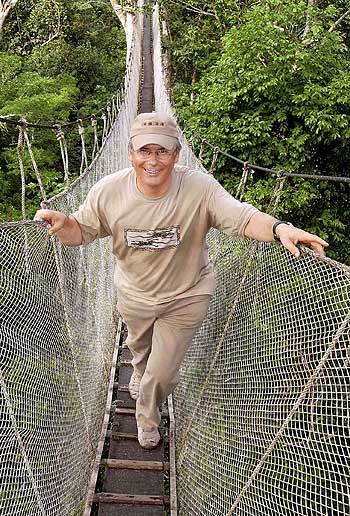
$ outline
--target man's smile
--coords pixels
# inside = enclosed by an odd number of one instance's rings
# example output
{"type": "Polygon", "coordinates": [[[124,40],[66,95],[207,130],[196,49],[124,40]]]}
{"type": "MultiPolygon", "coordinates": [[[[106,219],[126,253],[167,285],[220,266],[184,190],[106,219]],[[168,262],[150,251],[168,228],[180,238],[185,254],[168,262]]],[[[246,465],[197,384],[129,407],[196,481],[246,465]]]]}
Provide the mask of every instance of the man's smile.
{"type": "Polygon", "coordinates": [[[155,176],[159,174],[160,172],[161,174],[161,170],[155,169],[148,169],[144,168],[145,172],[150,175],[153,176],[155,176]]]}

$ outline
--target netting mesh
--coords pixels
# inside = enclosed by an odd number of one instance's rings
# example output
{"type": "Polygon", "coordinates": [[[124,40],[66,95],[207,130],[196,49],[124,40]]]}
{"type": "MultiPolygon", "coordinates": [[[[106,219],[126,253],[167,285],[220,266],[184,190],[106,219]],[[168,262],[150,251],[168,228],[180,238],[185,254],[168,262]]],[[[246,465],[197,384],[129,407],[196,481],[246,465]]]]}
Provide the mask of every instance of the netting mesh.
{"type": "MultiPolygon", "coordinates": [[[[214,230],[207,236],[211,255],[216,265],[217,287],[207,318],[195,339],[181,371],[181,379],[175,398],[178,462],[178,491],[181,516],[278,515],[346,516],[350,513],[349,490],[349,399],[350,353],[349,349],[350,273],[348,268],[304,250],[302,258],[297,260],[277,245],[262,244],[230,238],[214,230]]],[[[1,428],[0,451],[0,513],[6,516],[39,515],[78,516],[82,514],[102,421],[115,332],[115,295],[112,276],[112,260],[109,240],[101,240],[85,248],[66,248],[56,244],[41,224],[25,223],[0,224],[0,379],[1,393],[0,406],[1,428]]],[[[49,201],[49,206],[67,213],[76,209],[96,180],[127,165],[127,142],[130,122],[136,114],[140,68],[140,29],[137,25],[132,47],[132,65],[126,79],[126,94],[116,122],[101,151],[87,171],[63,193],[49,201]]],[[[157,9],[154,15],[154,35],[155,98],[157,110],[172,111],[163,79],[160,35],[157,9]]],[[[183,137],[182,162],[203,170],[183,137]]]]}
{"type": "MultiPolygon", "coordinates": [[[[0,379],[1,389],[0,412],[1,425],[0,446],[0,514],[6,516],[39,515],[80,516],[84,510],[89,482],[103,419],[116,330],[116,297],[113,282],[113,261],[109,239],[100,240],[85,248],[69,248],[59,245],[56,240],[47,236],[47,231],[42,223],[17,222],[0,224],[0,312],[1,316],[0,337],[0,379]]],[[[116,121],[101,150],[87,170],[68,189],[48,202],[49,208],[69,213],[76,209],[85,197],[91,186],[101,177],[128,166],[127,149],[129,126],[137,113],[140,66],[141,17],[135,17],[132,53],[125,80],[125,95],[116,121]]]]}
{"type": "MultiPolygon", "coordinates": [[[[295,259],[278,244],[258,244],[229,237],[212,230],[207,238],[211,256],[216,265],[217,285],[206,320],[195,338],[181,370],[180,383],[175,392],[175,407],[177,454],[177,489],[181,516],[265,515],[344,516],[350,514],[350,439],[349,435],[350,375],[349,323],[350,315],[350,269],[330,260],[317,258],[313,252],[304,249],[301,259],[295,259]]],[[[158,17],[154,15],[154,51],[156,106],[158,110],[172,112],[163,77],[158,17]]],[[[184,137],[182,162],[190,166],[201,168],[184,137]]],[[[278,202],[278,190],[271,206],[278,202]]]]}

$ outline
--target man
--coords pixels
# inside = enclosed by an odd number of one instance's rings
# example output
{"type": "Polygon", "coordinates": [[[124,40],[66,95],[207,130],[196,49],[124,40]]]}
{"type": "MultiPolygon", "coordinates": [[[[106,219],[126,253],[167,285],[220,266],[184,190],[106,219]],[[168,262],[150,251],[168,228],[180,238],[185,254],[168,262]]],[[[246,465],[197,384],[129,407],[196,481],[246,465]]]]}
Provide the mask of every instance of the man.
{"type": "Polygon", "coordinates": [[[118,290],[118,308],[128,328],[128,344],[133,356],[134,371],[129,384],[130,396],[136,400],[136,414],[139,444],[145,448],[154,448],[160,440],[158,429],[160,420],[159,407],[176,385],[180,366],[190,343],[206,315],[210,299],[215,287],[213,268],[208,256],[205,238],[211,226],[220,229],[226,233],[268,242],[278,239],[294,256],[299,256],[298,243],[309,244],[316,252],[324,254],[323,248],[328,244],[320,238],[260,212],[251,205],[237,201],[210,175],[176,165],[181,147],[176,126],[173,120],[164,113],[145,113],[138,116],[132,125],[128,152],[132,167],[107,176],[94,185],[80,209],[69,216],[52,210],[39,210],[34,218],[50,222],[49,235],[57,234],[62,244],[69,246],[85,245],[98,238],[112,236],[115,259],[115,279],[118,290]]]}

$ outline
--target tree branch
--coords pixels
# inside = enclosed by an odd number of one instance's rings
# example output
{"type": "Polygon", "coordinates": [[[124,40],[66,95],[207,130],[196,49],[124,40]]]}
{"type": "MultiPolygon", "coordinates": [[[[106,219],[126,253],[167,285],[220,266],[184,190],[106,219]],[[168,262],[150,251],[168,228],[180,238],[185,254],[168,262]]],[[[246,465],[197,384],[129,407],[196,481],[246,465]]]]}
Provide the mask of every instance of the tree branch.
{"type": "Polygon", "coordinates": [[[202,15],[212,16],[218,19],[218,18],[217,14],[210,12],[205,11],[196,7],[186,3],[187,2],[181,1],[175,2],[174,0],[170,0],[175,4],[181,4],[186,10],[194,12],[198,14],[204,14],[202,15]]]}
{"type": "Polygon", "coordinates": [[[54,34],[55,35],[50,36],[48,40],[41,44],[41,48],[42,47],[46,45],[54,39],[59,35],[59,31],[54,34]]]}
{"type": "Polygon", "coordinates": [[[350,14],[350,9],[348,9],[334,24],[329,30],[329,32],[333,32],[335,29],[341,22],[346,16],[350,14]]]}
{"type": "Polygon", "coordinates": [[[121,5],[115,0],[110,0],[110,2],[122,25],[125,28],[126,21],[126,17],[124,13],[121,5]]]}

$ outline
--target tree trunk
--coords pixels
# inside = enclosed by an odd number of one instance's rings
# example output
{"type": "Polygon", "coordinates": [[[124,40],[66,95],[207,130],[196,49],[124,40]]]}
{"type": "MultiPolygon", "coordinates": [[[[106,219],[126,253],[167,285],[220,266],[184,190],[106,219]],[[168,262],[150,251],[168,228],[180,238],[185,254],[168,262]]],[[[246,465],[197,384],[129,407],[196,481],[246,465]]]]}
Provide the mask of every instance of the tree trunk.
{"type": "Polygon", "coordinates": [[[2,32],[3,26],[6,19],[9,13],[15,6],[18,0],[10,0],[6,1],[0,0],[0,33],[2,32]]]}
{"type": "Polygon", "coordinates": [[[109,0],[124,29],[126,35],[127,47],[127,60],[129,59],[131,48],[133,29],[133,13],[137,8],[137,2],[133,0],[128,1],[128,11],[126,11],[124,7],[115,0],[109,0]]]}

